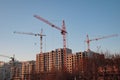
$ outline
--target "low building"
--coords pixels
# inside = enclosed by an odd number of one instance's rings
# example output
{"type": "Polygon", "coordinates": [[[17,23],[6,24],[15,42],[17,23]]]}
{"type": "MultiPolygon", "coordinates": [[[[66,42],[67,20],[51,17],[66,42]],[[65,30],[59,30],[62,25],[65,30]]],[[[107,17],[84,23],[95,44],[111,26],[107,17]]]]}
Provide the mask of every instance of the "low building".
{"type": "Polygon", "coordinates": [[[10,80],[11,76],[10,78],[10,67],[9,63],[7,63],[0,61],[0,80],[10,80]]]}

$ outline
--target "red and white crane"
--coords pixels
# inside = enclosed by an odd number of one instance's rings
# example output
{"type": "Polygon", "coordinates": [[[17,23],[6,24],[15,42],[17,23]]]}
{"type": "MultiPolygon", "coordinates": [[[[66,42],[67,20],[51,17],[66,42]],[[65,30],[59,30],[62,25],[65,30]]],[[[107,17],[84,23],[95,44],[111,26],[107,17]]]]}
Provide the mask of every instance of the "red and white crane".
{"type": "Polygon", "coordinates": [[[118,34],[114,34],[112,35],[104,36],[99,38],[89,39],[89,36],[87,34],[86,38],[87,36],[87,40],[85,41],[87,44],[87,51],[91,50],[90,49],[90,42],[93,41],[97,41],[101,39],[109,38],[118,36],[118,34]]]}
{"type": "Polygon", "coordinates": [[[60,28],[57,26],[53,24],[47,20],[37,15],[34,15],[34,17],[44,22],[52,27],[57,29],[57,30],[61,31],[61,33],[63,36],[63,45],[64,53],[66,53],[66,33],[67,33],[64,20],[63,20],[62,24],[62,28],[60,28]]]}
{"type": "Polygon", "coordinates": [[[44,31],[41,29],[41,32],[37,34],[29,32],[18,32],[14,31],[14,33],[21,34],[31,35],[36,36],[40,36],[40,53],[42,53],[42,42],[43,36],[47,36],[41,33],[44,31]]]}

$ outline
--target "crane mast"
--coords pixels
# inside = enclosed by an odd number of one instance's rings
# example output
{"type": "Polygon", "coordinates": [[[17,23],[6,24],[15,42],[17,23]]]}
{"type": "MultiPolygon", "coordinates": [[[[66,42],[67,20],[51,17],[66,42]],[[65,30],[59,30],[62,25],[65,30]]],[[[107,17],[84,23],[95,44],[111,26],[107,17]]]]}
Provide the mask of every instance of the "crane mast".
{"type": "Polygon", "coordinates": [[[85,42],[87,43],[87,51],[91,50],[90,49],[90,42],[92,41],[96,41],[102,39],[114,37],[118,36],[118,34],[114,34],[112,35],[104,36],[99,38],[91,39],[90,40],[88,35],[86,36],[87,38],[85,42]]]}
{"type": "Polygon", "coordinates": [[[47,36],[41,33],[44,31],[41,29],[40,35],[39,33],[37,34],[29,32],[30,33],[24,32],[16,32],[16,31],[13,33],[19,34],[23,34],[36,36],[40,36],[40,53],[42,53],[42,42],[43,36],[47,36]]]}
{"type": "Polygon", "coordinates": [[[43,29],[41,29],[40,38],[40,50],[41,52],[39,53],[42,53],[42,46],[43,42],[42,44],[43,39],[42,41],[43,37],[43,36],[47,36],[43,34],[42,35],[43,29]]]}
{"type": "Polygon", "coordinates": [[[87,41],[86,39],[87,47],[87,51],[91,50],[90,49],[90,42],[88,34],[87,37],[87,41]]]}
{"type": "Polygon", "coordinates": [[[63,36],[63,46],[65,53],[66,51],[66,31],[65,33],[66,29],[64,19],[63,21],[62,27],[63,31],[62,29],[61,33],[63,36]]]}
{"type": "Polygon", "coordinates": [[[47,20],[37,15],[34,15],[34,17],[44,22],[52,27],[58,29],[56,30],[60,30],[62,35],[63,35],[63,46],[64,52],[66,55],[66,33],[67,33],[64,20],[63,19],[62,25],[62,29],[57,26],[53,24],[47,20]]]}

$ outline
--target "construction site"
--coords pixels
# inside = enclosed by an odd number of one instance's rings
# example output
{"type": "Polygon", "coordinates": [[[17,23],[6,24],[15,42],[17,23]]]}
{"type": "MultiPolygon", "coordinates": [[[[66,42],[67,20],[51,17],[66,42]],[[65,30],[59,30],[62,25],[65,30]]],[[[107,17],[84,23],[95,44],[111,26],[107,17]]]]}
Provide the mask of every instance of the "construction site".
{"type": "Polygon", "coordinates": [[[90,43],[94,41],[98,41],[102,39],[106,39],[120,36],[118,34],[114,34],[105,36],[99,37],[92,39],[89,38],[88,33],[86,36],[86,40],[84,41],[87,45],[87,49],[85,51],[81,52],[77,52],[73,53],[71,49],[66,46],[67,45],[66,34],[68,34],[66,28],[64,19],[62,22],[62,27],[59,27],[52,23],[46,19],[42,18],[41,16],[35,15],[33,17],[43,22],[53,28],[57,30],[61,33],[62,37],[63,46],[62,48],[58,48],[53,50],[44,52],[43,49],[43,38],[48,35],[47,34],[43,34],[43,32],[42,28],[40,33],[24,32],[15,31],[12,33],[17,34],[29,35],[33,36],[40,37],[40,52],[36,53],[36,60],[26,61],[21,61],[17,60],[13,54],[13,56],[9,56],[1,54],[0,53],[0,57],[2,57],[10,59],[10,61],[8,62],[0,61],[0,80],[120,80],[120,54],[112,55],[109,54],[110,57],[106,57],[104,52],[96,52],[91,50],[90,47],[90,43]]]}

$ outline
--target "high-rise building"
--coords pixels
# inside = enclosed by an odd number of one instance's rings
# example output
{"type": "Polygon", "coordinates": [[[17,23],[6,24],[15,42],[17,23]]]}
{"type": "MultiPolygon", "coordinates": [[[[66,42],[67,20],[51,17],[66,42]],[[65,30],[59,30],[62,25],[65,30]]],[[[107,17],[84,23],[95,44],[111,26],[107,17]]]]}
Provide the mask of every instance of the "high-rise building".
{"type": "Polygon", "coordinates": [[[91,70],[95,72],[96,70],[94,69],[97,69],[95,64],[98,64],[100,62],[96,62],[101,60],[104,59],[104,55],[102,54],[101,54],[91,51],[88,52],[86,51],[83,52],[77,52],[76,55],[77,63],[76,68],[77,68],[79,72],[84,73],[84,72],[88,72],[91,70]],[[88,71],[88,70],[89,70],[89,71],[88,71]]]}
{"type": "Polygon", "coordinates": [[[66,70],[67,68],[67,63],[66,65],[67,59],[67,55],[72,53],[72,50],[67,48],[66,49],[66,54],[64,53],[64,49],[62,48],[58,48],[60,49],[56,49],[55,52],[55,56],[56,60],[55,61],[55,65],[57,70],[66,70]]]}
{"type": "Polygon", "coordinates": [[[58,48],[60,49],[55,49],[55,50],[50,52],[42,53],[36,55],[36,71],[37,73],[44,72],[49,72],[55,70],[61,70],[66,69],[66,64],[67,54],[73,53],[72,52],[72,50],[67,48],[66,51],[68,53],[65,54],[63,50],[63,48],[58,48]]]}

